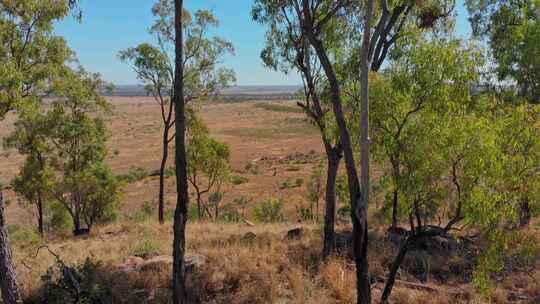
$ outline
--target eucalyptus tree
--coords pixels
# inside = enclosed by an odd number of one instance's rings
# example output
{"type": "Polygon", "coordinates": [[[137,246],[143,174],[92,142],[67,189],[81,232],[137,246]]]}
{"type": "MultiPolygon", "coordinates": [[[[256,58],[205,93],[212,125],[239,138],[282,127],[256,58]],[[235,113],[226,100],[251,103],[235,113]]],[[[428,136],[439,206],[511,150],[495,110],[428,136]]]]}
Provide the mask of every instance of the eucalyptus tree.
{"type": "Polygon", "coordinates": [[[89,74],[83,71],[73,71],[51,84],[56,96],[51,105],[51,109],[47,112],[44,121],[46,131],[46,138],[50,143],[51,150],[48,157],[53,171],[51,186],[48,191],[53,198],[63,205],[73,220],[74,234],[87,233],[95,223],[111,219],[120,201],[120,184],[108,166],[104,163],[107,152],[106,144],[109,134],[102,116],[110,107],[105,98],[100,95],[99,90],[104,85],[97,75],[89,74]]]}
{"type": "Polygon", "coordinates": [[[474,33],[477,37],[485,38],[491,49],[491,53],[495,64],[495,72],[499,80],[505,85],[513,82],[517,84],[521,95],[536,103],[540,103],[540,59],[538,55],[540,51],[540,4],[537,0],[501,1],[490,0],[486,1],[472,0],[466,0],[474,33]]]}
{"type": "MultiPolygon", "coordinates": [[[[266,45],[261,54],[261,58],[266,66],[287,73],[298,71],[302,77],[304,88],[304,102],[298,102],[299,106],[304,110],[306,114],[319,129],[327,158],[327,168],[325,194],[325,211],[323,257],[326,257],[334,251],[335,243],[335,234],[334,230],[336,206],[336,182],[343,149],[330,113],[331,109],[326,91],[327,81],[322,70],[317,57],[302,30],[299,21],[284,10],[270,11],[268,4],[258,0],[253,7],[252,16],[256,22],[267,25],[269,29],[266,36],[266,45]]],[[[336,26],[328,30],[328,36],[335,32],[335,37],[331,37],[337,51],[341,44],[346,42],[344,35],[340,35],[336,26]]]]}
{"type": "MultiPolygon", "coordinates": [[[[63,18],[69,13],[69,5],[68,1],[40,0],[29,0],[27,1],[0,1],[0,63],[0,120],[3,120],[8,112],[25,107],[28,102],[33,103],[37,102],[40,95],[47,89],[47,83],[51,76],[59,74],[64,68],[64,63],[71,55],[63,39],[54,35],[53,30],[54,22],[63,18]]],[[[0,267],[3,274],[0,280],[0,286],[3,299],[6,304],[22,303],[17,286],[15,272],[12,261],[2,200],[0,208],[0,267]]]]}
{"type": "Polygon", "coordinates": [[[471,90],[478,81],[478,67],[482,65],[477,49],[463,47],[461,41],[450,38],[436,38],[428,39],[415,37],[407,42],[411,46],[401,50],[397,59],[391,60],[388,67],[379,75],[373,75],[371,85],[372,114],[370,118],[374,129],[374,149],[376,158],[382,164],[390,162],[391,194],[390,206],[393,210],[392,223],[395,228],[398,223],[397,209],[407,214],[410,227],[407,239],[402,245],[392,264],[381,301],[386,303],[393,287],[396,274],[409,249],[414,248],[419,240],[445,234],[469,215],[475,203],[475,192],[487,190],[483,188],[487,172],[493,172],[497,158],[496,135],[494,128],[490,128],[491,121],[477,116],[473,109],[471,90]],[[447,214],[440,214],[445,210],[453,210],[449,222],[434,229],[430,224],[437,218],[444,218],[447,214]]]}
{"type": "Polygon", "coordinates": [[[62,38],[54,35],[53,30],[54,22],[63,18],[69,13],[69,7],[67,1],[39,0],[32,0],[28,1],[0,1],[0,60],[2,64],[0,68],[0,119],[4,117],[7,112],[18,109],[30,100],[35,100],[47,90],[47,83],[53,75],[57,75],[65,69],[65,61],[70,58],[71,52],[62,38]]]}
{"type": "Polygon", "coordinates": [[[373,145],[372,149],[376,160],[382,165],[389,164],[388,175],[389,181],[383,178],[383,185],[391,188],[386,197],[385,209],[391,209],[391,227],[396,229],[399,223],[400,198],[402,194],[400,189],[403,176],[403,159],[409,154],[414,153],[414,138],[407,137],[413,133],[409,128],[414,128],[419,116],[428,115],[434,111],[442,112],[448,110],[448,103],[461,101],[463,104],[469,97],[462,88],[470,87],[476,78],[474,68],[478,61],[478,57],[475,53],[463,51],[458,47],[461,41],[444,38],[427,41],[416,34],[405,42],[409,47],[400,50],[400,55],[395,59],[390,60],[389,67],[379,75],[373,75],[372,112],[370,119],[373,132],[373,145]],[[448,83],[458,84],[449,87],[448,83]]]}
{"type": "MultiPolygon", "coordinates": [[[[334,1],[322,0],[312,1],[304,0],[272,1],[260,0],[255,3],[254,19],[269,20],[276,17],[282,25],[285,22],[296,24],[303,39],[308,40],[316,55],[326,78],[328,90],[328,96],[338,130],[339,142],[342,147],[347,171],[353,226],[353,238],[357,276],[358,303],[371,303],[369,276],[367,258],[367,217],[369,182],[369,144],[367,124],[368,110],[368,70],[378,70],[382,65],[388,53],[398,38],[402,28],[416,4],[416,1],[401,1],[389,7],[386,1],[381,1],[380,10],[376,15],[376,21],[372,22],[373,1],[368,1],[368,9],[356,1],[334,1]],[[354,61],[362,63],[363,91],[363,120],[364,126],[362,136],[363,148],[362,159],[364,195],[362,195],[350,134],[344,112],[342,90],[343,85],[338,76],[335,58],[330,52],[334,40],[326,38],[332,31],[328,28],[337,26],[337,32],[344,29],[338,25],[350,27],[351,23],[364,31],[362,58],[354,61]],[[375,24],[374,31],[370,31],[371,24],[375,24]],[[358,16],[367,17],[359,21],[358,16]]],[[[423,27],[432,27],[435,21],[445,15],[442,10],[433,9],[425,7],[419,15],[422,20],[419,25],[423,27]]],[[[359,50],[360,37],[350,44],[350,49],[359,50]]],[[[275,31],[277,27],[272,27],[270,31],[275,31]]],[[[290,46],[292,42],[286,42],[290,46]]]]}
{"type": "Polygon", "coordinates": [[[187,150],[188,180],[195,190],[198,214],[198,218],[202,218],[205,212],[209,218],[217,221],[219,217],[219,204],[222,186],[229,176],[230,169],[229,164],[230,150],[228,145],[217,141],[211,137],[208,130],[200,118],[193,116],[188,124],[187,150]],[[208,205],[213,199],[214,213],[211,212],[208,205]],[[204,201],[206,196],[207,202],[204,201]]]}
{"type": "Polygon", "coordinates": [[[44,231],[44,210],[46,201],[50,198],[48,191],[51,186],[52,173],[50,165],[48,161],[48,154],[51,149],[50,143],[47,139],[48,133],[48,128],[45,115],[39,112],[37,106],[29,106],[23,111],[19,111],[20,118],[15,124],[15,129],[9,137],[4,140],[4,146],[8,148],[16,148],[19,154],[27,156],[22,166],[18,175],[13,179],[12,184],[14,191],[21,195],[28,203],[36,207],[38,223],[38,231],[43,237],[44,231]]]}
{"type": "MultiPolygon", "coordinates": [[[[148,43],[143,43],[135,47],[120,52],[119,57],[131,64],[138,77],[146,86],[147,91],[150,92],[159,106],[163,124],[162,145],[162,158],[159,173],[160,178],[159,187],[159,219],[160,223],[164,222],[165,173],[169,151],[169,144],[175,139],[173,127],[175,123],[173,105],[170,99],[174,94],[173,90],[174,68],[174,56],[170,53],[175,41],[173,35],[172,0],[163,0],[154,5],[152,10],[157,19],[150,30],[157,42],[155,46],[148,43]]],[[[191,15],[188,11],[184,11],[184,31],[187,37],[183,43],[185,55],[183,64],[185,70],[184,77],[185,103],[189,104],[193,100],[202,100],[215,94],[218,89],[228,86],[235,80],[234,73],[230,70],[218,67],[224,57],[235,53],[231,43],[217,36],[210,37],[208,32],[212,29],[219,26],[219,21],[208,11],[200,10],[191,15]]]]}

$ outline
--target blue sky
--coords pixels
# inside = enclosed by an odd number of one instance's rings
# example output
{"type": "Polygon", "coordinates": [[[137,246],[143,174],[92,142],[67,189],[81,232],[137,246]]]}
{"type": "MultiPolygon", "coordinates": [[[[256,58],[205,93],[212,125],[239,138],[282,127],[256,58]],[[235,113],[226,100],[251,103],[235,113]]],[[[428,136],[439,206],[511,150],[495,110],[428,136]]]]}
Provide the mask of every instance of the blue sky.
{"type": "MultiPolygon", "coordinates": [[[[83,20],[81,24],[69,17],[57,25],[56,32],[65,37],[69,45],[76,53],[81,63],[87,70],[100,73],[105,80],[121,85],[139,83],[135,75],[127,64],[120,62],[117,57],[119,51],[128,47],[135,46],[142,42],[151,42],[152,38],[146,31],[153,22],[151,11],[154,0],[82,0],[81,5],[83,12],[83,20]]],[[[259,55],[264,43],[265,29],[251,20],[250,13],[253,0],[185,0],[184,3],[189,10],[203,9],[209,9],[219,18],[221,25],[215,33],[233,42],[236,50],[236,56],[226,58],[225,66],[235,69],[239,85],[298,85],[300,81],[297,75],[286,75],[268,70],[262,65],[259,55]]],[[[458,0],[458,13],[457,30],[460,35],[469,36],[470,30],[462,0],[458,0]]]]}

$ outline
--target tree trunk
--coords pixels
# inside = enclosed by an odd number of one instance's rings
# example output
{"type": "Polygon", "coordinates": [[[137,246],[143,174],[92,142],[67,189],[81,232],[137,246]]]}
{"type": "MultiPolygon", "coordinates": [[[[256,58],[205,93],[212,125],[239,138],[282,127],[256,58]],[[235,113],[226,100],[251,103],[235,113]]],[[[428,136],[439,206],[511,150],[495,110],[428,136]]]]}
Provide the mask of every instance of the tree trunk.
{"type": "Polygon", "coordinates": [[[41,237],[45,236],[44,235],[43,213],[43,201],[41,191],[38,191],[37,198],[38,219],[38,230],[41,237]]]}
{"type": "Polygon", "coordinates": [[[370,187],[370,147],[371,141],[369,137],[369,72],[370,60],[369,52],[371,45],[371,24],[373,16],[374,6],[374,0],[368,0],[366,10],[360,62],[361,92],[360,127],[360,142],[361,146],[360,150],[361,182],[361,202],[355,207],[356,218],[360,223],[356,224],[357,229],[363,229],[357,233],[361,233],[364,239],[362,244],[354,250],[361,250],[360,257],[356,253],[357,263],[357,268],[359,264],[361,273],[357,273],[358,303],[371,303],[370,278],[368,268],[368,221],[367,217],[369,201],[370,187]]]}
{"type": "Polygon", "coordinates": [[[336,202],[336,182],[340,159],[340,156],[332,153],[328,153],[328,163],[325,198],[326,201],[324,223],[324,234],[323,257],[326,258],[335,250],[335,224],[336,202]]]}
{"type": "Polygon", "coordinates": [[[187,175],[187,168],[185,140],[186,121],[185,120],[185,108],[183,78],[184,77],[183,64],[183,31],[182,24],[183,0],[175,0],[175,71],[173,95],[173,99],[175,110],[175,119],[176,123],[175,128],[175,151],[177,200],[175,213],[174,224],[173,255],[173,271],[172,275],[173,299],[173,304],[181,304],[188,303],[185,280],[185,236],[189,199],[187,175]]]}
{"type": "Polygon", "coordinates": [[[381,298],[381,303],[384,304],[388,303],[388,300],[393,288],[398,271],[401,265],[412,242],[414,237],[412,234],[413,233],[411,230],[411,234],[402,245],[390,268],[390,270],[381,298]]]}
{"type": "Polygon", "coordinates": [[[16,281],[16,274],[12,259],[12,255],[6,223],[5,219],[3,199],[2,193],[0,191],[0,287],[3,303],[10,304],[23,303],[20,294],[16,281]]]}
{"type": "Polygon", "coordinates": [[[203,216],[202,209],[201,195],[199,191],[197,189],[197,205],[198,215],[198,219],[201,220],[203,216]]]}
{"type": "Polygon", "coordinates": [[[531,217],[531,210],[528,197],[526,197],[521,200],[520,205],[520,227],[524,227],[529,225],[531,217]]]}
{"type": "Polygon", "coordinates": [[[396,185],[393,191],[392,210],[392,228],[397,228],[397,217],[398,199],[398,190],[396,185]]]}
{"type": "Polygon", "coordinates": [[[357,288],[358,294],[357,303],[362,304],[371,303],[370,279],[368,269],[367,256],[362,256],[367,250],[365,241],[367,241],[367,206],[361,206],[361,195],[360,186],[351,141],[342,107],[340,92],[340,86],[334,70],[321,41],[316,38],[312,33],[308,33],[309,39],[316,51],[329,82],[330,86],[330,97],[334,114],[337,122],[340,134],[340,140],[343,148],[349,186],[349,192],[352,210],[351,214],[353,225],[353,246],[355,250],[355,257],[357,277],[357,288]]]}
{"type": "Polygon", "coordinates": [[[163,137],[162,158],[159,175],[159,205],[158,209],[159,215],[159,220],[160,224],[164,224],[164,219],[165,197],[164,199],[165,193],[165,175],[166,165],[168,157],[168,138],[169,130],[167,126],[165,126],[163,137]]]}

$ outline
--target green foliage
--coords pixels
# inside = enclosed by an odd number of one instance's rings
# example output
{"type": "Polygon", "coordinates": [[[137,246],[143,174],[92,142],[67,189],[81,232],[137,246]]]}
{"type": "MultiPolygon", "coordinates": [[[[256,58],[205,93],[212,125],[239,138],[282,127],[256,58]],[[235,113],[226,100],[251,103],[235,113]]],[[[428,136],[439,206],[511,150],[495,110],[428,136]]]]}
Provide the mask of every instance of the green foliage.
{"type": "Polygon", "coordinates": [[[294,182],[294,187],[301,187],[304,183],[304,179],[300,177],[298,178],[296,178],[294,182]]]}
{"type": "Polygon", "coordinates": [[[62,78],[56,78],[49,88],[57,98],[51,102],[50,110],[42,114],[38,104],[26,107],[22,113],[14,131],[4,143],[9,147],[13,147],[28,158],[13,182],[14,189],[34,205],[40,196],[43,202],[53,199],[66,209],[74,223],[85,224],[90,228],[94,223],[114,220],[117,216],[116,212],[120,199],[120,190],[121,184],[104,162],[107,153],[106,144],[108,133],[103,119],[100,114],[107,112],[110,106],[98,91],[103,85],[99,77],[85,72],[64,71],[62,78]]]}
{"type": "Polygon", "coordinates": [[[231,181],[233,185],[239,185],[244,184],[249,182],[249,178],[248,178],[244,176],[234,174],[234,175],[231,176],[231,181]]]}
{"type": "Polygon", "coordinates": [[[132,219],[137,222],[145,222],[151,219],[154,214],[155,214],[155,210],[157,205],[155,202],[147,201],[146,200],[141,208],[141,209],[131,216],[132,219]]]}
{"type": "MultiPolygon", "coordinates": [[[[204,10],[198,10],[194,14],[184,11],[184,57],[186,61],[184,65],[184,91],[186,100],[203,99],[214,94],[220,88],[228,86],[236,80],[233,70],[219,67],[219,64],[225,56],[234,54],[234,48],[231,43],[220,37],[216,36],[211,37],[208,33],[219,26],[219,22],[211,12],[204,10]]],[[[120,52],[119,56],[121,60],[130,63],[140,79],[146,84],[149,92],[156,97],[162,106],[171,103],[163,97],[172,95],[172,82],[174,78],[174,54],[170,51],[174,49],[174,3],[170,0],[160,0],[152,7],[152,13],[157,19],[150,29],[150,33],[157,39],[159,45],[155,46],[148,43],[143,43],[137,46],[120,52]]]]}
{"type": "MultiPolygon", "coordinates": [[[[198,205],[204,206],[203,195],[220,193],[222,184],[229,180],[230,170],[229,161],[230,153],[230,149],[228,145],[217,141],[211,137],[208,130],[200,118],[199,119],[193,112],[190,124],[187,142],[187,160],[188,166],[187,170],[188,180],[196,191],[197,195],[198,205]]],[[[214,205],[217,214],[220,200],[210,202],[211,197],[208,197],[208,201],[214,205]]],[[[199,213],[199,218],[203,215],[199,213]]]]}
{"type": "Polygon", "coordinates": [[[10,233],[10,238],[13,240],[14,244],[19,246],[22,248],[30,247],[34,247],[40,244],[41,240],[40,235],[33,229],[16,229],[16,230],[10,233]]]}
{"type": "Polygon", "coordinates": [[[291,180],[288,178],[280,182],[279,183],[279,189],[283,190],[288,189],[293,187],[291,180]]]}
{"type": "Polygon", "coordinates": [[[133,183],[144,179],[150,175],[148,171],[146,169],[139,167],[133,167],[131,168],[130,168],[129,172],[118,177],[120,180],[125,181],[128,183],[133,183]]]}
{"type": "Polygon", "coordinates": [[[306,208],[307,207],[300,206],[296,206],[296,210],[298,214],[298,215],[302,221],[313,220],[314,218],[314,216],[313,211],[311,206],[306,208]]]}
{"type": "Polygon", "coordinates": [[[147,238],[145,238],[137,244],[131,251],[131,255],[139,257],[143,257],[148,254],[158,252],[159,250],[157,249],[159,249],[155,242],[147,238]]]}
{"type": "Polygon", "coordinates": [[[273,198],[268,198],[254,207],[253,213],[256,220],[265,223],[281,222],[284,218],[282,212],[283,203],[281,199],[273,198]]]}
{"type": "Polygon", "coordinates": [[[12,110],[21,111],[30,104],[34,104],[40,101],[41,97],[47,92],[49,83],[69,69],[65,63],[72,55],[64,40],[54,34],[54,24],[65,17],[69,11],[67,1],[43,0],[30,0],[26,1],[1,1],[0,6],[0,60],[1,64],[0,69],[0,105],[0,121],[4,118],[6,113],[12,110]]]}
{"type": "Polygon", "coordinates": [[[71,219],[71,216],[66,208],[59,201],[53,201],[47,204],[48,212],[50,216],[48,225],[54,230],[69,230],[73,229],[73,223],[71,219]]]}
{"type": "Polygon", "coordinates": [[[500,81],[515,81],[519,88],[520,94],[536,103],[540,102],[540,59],[538,55],[540,51],[540,5],[537,0],[512,1],[506,0],[499,1],[491,0],[468,0],[466,3],[470,14],[475,35],[486,38],[491,50],[495,65],[495,73],[500,81]]]}
{"type": "Polygon", "coordinates": [[[95,304],[112,303],[112,291],[110,282],[106,282],[103,278],[103,264],[88,257],[83,264],[78,265],[74,268],[70,268],[60,263],[54,268],[49,268],[46,274],[42,276],[42,291],[41,291],[43,303],[59,304],[62,303],[82,303],[95,304]],[[79,281],[79,286],[78,290],[73,285],[73,276],[79,281]]]}

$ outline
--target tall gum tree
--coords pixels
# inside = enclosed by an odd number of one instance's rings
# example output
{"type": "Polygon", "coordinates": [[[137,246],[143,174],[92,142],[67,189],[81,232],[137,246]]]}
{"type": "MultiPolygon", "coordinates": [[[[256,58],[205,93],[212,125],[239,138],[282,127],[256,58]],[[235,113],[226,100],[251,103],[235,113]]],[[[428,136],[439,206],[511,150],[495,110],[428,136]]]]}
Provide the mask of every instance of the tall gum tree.
{"type": "MultiPolygon", "coordinates": [[[[64,62],[72,54],[67,48],[63,39],[52,34],[54,21],[62,19],[69,13],[69,3],[65,1],[43,0],[29,0],[27,1],[0,1],[0,63],[0,120],[3,120],[7,113],[25,106],[28,102],[35,103],[41,93],[46,87],[47,80],[53,75],[57,75],[64,67],[64,62]]],[[[3,301],[7,304],[22,303],[16,280],[15,270],[13,265],[3,206],[0,205],[0,267],[2,274],[0,278],[0,285],[3,301]]]]}
{"type": "MultiPolygon", "coordinates": [[[[308,117],[319,129],[326,154],[327,164],[325,195],[324,234],[323,256],[327,257],[335,250],[335,234],[334,230],[336,206],[336,181],[340,162],[342,158],[342,146],[338,138],[334,123],[330,114],[331,110],[325,90],[327,82],[319,64],[318,59],[307,39],[303,34],[298,21],[288,14],[286,10],[267,11],[262,2],[256,2],[251,13],[254,20],[269,27],[266,37],[266,45],[261,54],[261,58],[266,66],[288,73],[294,70],[299,72],[303,79],[304,91],[304,102],[297,103],[305,112],[308,117]]],[[[337,37],[332,37],[336,43],[335,49],[339,49],[338,42],[345,39],[333,28],[327,32],[335,32],[337,37]]]]}
{"type": "MultiPolygon", "coordinates": [[[[165,173],[169,152],[169,147],[175,136],[173,127],[175,123],[173,102],[169,98],[174,95],[173,81],[174,77],[174,54],[170,54],[174,46],[174,38],[172,34],[173,25],[172,11],[172,0],[163,0],[154,5],[152,12],[158,18],[150,29],[150,33],[156,38],[157,45],[143,43],[137,46],[120,52],[119,57],[123,60],[131,64],[139,79],[145,83],[147,91],[150,92],[159,106],[163,124],[162,145],[162,159],[160,163],[159,176],[158,214],[160,223],[164,223],[165,195],[165,173]]],[[[185,103],[189,105],[192,101],[204,99],[215,94],[218,89],[228,86],[236,80],[232,70],[218,67],[225,56],[234,54],[234,49],[231,43],[219,37],[208,35],[211,29],[220,25],[218,21],[209,11],[199,10],[192,15],[184,9],[183,18],[184,32],[186,36],[183,46],[185,54],[183,63],[185,71],[184,76],[185,103]]]]}

